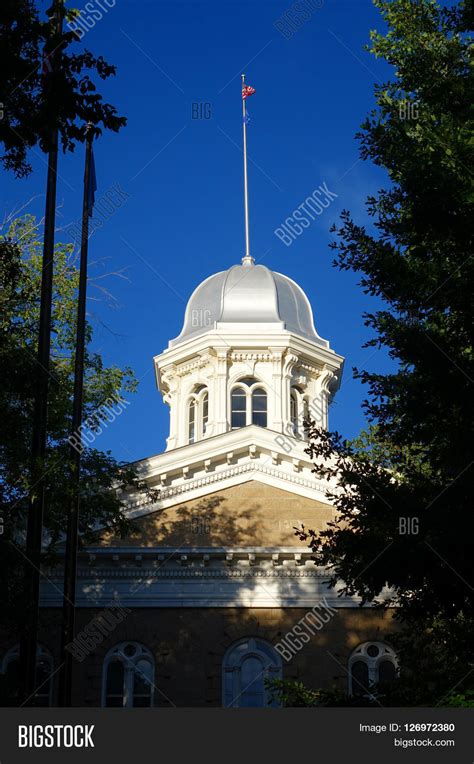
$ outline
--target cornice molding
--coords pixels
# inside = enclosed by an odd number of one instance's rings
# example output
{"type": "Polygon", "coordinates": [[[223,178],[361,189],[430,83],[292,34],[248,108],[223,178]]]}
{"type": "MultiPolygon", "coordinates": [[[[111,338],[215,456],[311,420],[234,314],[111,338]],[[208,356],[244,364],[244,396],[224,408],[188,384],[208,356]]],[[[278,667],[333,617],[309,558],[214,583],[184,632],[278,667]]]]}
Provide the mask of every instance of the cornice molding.
{"type": "Polygon", "coordinates": [[[194,480],[192,479],[175,487],[165,487],[161,489],[161,498],[163,499],[189,492],[197,488],[221,482],[227,478],[245,474],[251,472],[256,473],[260,473],[271,476],[295,485],[302,486],[315,490],[315,486],[316,480],[313,481],[286,473],[281,470],[253,463],[248,463],[242,465],[229,468],[194,480]]]}
{"type": "Polygon", "coordinates": [[[245,351],[234,351],[230,353],[230,357],[233,362],[250,361],[258,361],[271,362],[273,359],[273,354],[269,352],[245,351]]]}
{"type": "Polygon", "coordinates": [[[261,333],[257,334],[253,332],[231,332],[219,331],[211,329],[207,332],[171,348],[167,348],[153,358],[155,363],[160,369],[170,364],[188,359],[200,352],[213,349],[217,352],[225,351],[230,352],[250,352],[255,349],[259,352],[266,352],[266,348],[279,346],[307,358],[317,358],[319,363],[326,363],[338,370],[345,359],[329,347],[325,347],[285,330],[265,333],[265,341],[263,342],[261,333]]]}
{"type": "MultiPolygon", "coordinates": [[[[309,549],[294,547],[179,547],[157,547],[144,549],[128,547],[107,548],[91,547],[80,553],[78,576],[77,607],[103,607],[115,601],[128,608],[224,607],[313,607],[322,601],[334,608],[352,608],[361,606],[361,598],[354,596],[341,596],[341,586],[328,587],[329,573],[327,569],[314,566],[309,549]]],[[[60,569],[45,571],[41,586],[41,607],[62,607],[62,594],[60,569]]],[[[394,594],[387,589],[378,596],[380,601],[394,594]]]]}

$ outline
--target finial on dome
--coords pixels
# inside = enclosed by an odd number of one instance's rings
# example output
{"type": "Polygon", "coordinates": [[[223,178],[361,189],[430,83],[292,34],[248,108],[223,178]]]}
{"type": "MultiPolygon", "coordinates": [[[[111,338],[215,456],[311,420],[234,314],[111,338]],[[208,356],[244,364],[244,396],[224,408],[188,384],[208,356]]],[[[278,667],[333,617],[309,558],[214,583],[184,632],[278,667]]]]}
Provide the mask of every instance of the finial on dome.
{"type": "Polygon", "coordinates": [[[256,264],[255,263],[255,261],[253,257],[249,255],[245,255],[242,259],[242,265],[247,266],[256,264]]]}

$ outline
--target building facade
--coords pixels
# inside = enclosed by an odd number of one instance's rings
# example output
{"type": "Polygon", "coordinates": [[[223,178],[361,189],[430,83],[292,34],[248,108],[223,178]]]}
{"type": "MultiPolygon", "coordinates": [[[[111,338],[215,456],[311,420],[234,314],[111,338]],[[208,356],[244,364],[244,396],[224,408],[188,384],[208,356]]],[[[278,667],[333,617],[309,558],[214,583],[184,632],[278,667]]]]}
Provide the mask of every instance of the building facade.
{"type": "MultiPolygon", "coordinates": [[[[371,683],[396,674],[396,657],[390,646],[391,614],[360,607],[357,597],[341,597],[326,585],[327,573],[313,565],[310,551],[294,536],[297,525],[322,530],[335,515],[307,453],[303,420],[308,416],[327,429],[329,405],[341,382],[343,360],[315,330],[311,306],[302,289],[290,279],[245,257],[241,264],[212,276],[199,285],[188,302],[182,331],[154,361],[157,384],[171,415],[166,450],[137,464],[141,476],[154,491],[153,500],[130,490],[126,498],[135,529],[126,540],[98,531],[97,542],[80,554],[78,576],[77,642],[74,648],[74,704],[80,706],[265,706],[274,703],[267,681],[280,678],[297,679],[314,688],[338,687],[350,693],[367,691],[371,683]]],[[[46,678],[58,663],[57,622],[62,600],[62,580],[52,570],[42,592],[42,639],[40,661],[46,678]]],[[[19,654],[12,644],[3,656],[3,671],[14,673],[19,654]]],[[[55,703],[55,678],[45,681],[41,703],[55,703]]]]}

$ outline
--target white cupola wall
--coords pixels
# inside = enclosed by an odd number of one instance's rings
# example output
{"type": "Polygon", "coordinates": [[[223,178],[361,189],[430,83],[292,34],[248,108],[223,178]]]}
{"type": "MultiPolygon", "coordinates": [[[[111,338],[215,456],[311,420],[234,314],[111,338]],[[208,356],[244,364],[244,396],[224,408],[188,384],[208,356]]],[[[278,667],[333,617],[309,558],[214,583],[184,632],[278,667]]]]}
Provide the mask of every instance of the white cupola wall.
{"type": "Polygon", "coordinates": [[[328,425],[328,404],[340,383],[343,361],[315,331],[310,303],[296,282],[246,258],[242,264],[208,278],[196,289],[189,301],[181,334],[169,343],[169,347],[154,359],[158,386],[170,410],[170,428],[166,451],[187,446],[248,426],[262,427],[275,433],[276,448],[285,450],[285,441],[304,438],[303,419],[309,417],[326,429],[328,425]]]}

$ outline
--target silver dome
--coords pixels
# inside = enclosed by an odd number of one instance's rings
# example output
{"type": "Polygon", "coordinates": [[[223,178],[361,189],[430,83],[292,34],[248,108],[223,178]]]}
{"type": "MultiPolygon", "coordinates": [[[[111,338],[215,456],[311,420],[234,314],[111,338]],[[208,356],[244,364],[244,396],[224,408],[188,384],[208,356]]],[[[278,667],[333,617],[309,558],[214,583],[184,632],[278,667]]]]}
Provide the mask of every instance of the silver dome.
{"type": "Polygon", "coordinates": [[[195,289],[188,302],[182,331],[176,339],[170,341],[169,346],[173,347],[203,334],[213,329],[225,332],[242,330],[272,333],[285,330],[304,337],[323,347],[329,347],[329,343],[318,336],[314,326],[312,311],[308,298],[300,287],[293,280],[262,265],[255,265],[253,258],[243,258],[242,264],[210,276],[195,289]]]}

